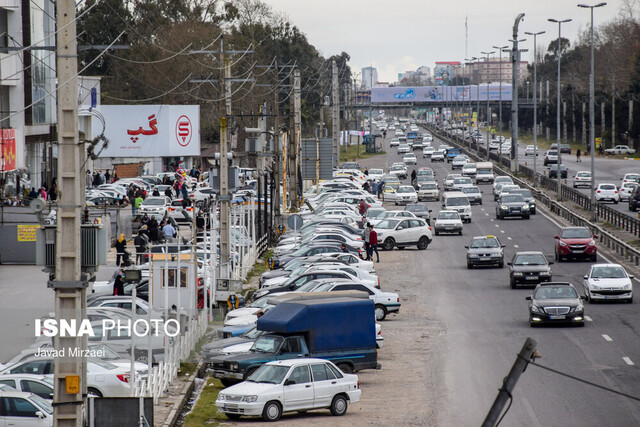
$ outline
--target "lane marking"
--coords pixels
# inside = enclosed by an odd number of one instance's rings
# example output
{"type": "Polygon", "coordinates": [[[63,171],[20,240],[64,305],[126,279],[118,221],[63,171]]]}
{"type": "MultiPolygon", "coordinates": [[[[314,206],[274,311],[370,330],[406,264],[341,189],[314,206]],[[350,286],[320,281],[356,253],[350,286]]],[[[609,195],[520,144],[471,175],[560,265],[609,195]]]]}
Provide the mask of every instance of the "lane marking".
{"type": "Polygon", "coordinates": [[[611,337],[606,334],[602,334],[602,338],[603,337],[605,341],[610,342],[612,342],[613,341],[611,337]]]}
{"type": "Polygon", "coordinates": [[[494,219],[492,218],[491,217],[490,222],[494,222],[494,219]]]}
{"type": "Polygon", "coordinates": [[[508,240],[512,240],[512,238],[511,237],[507,237],[508,240]]]}
{"type": "Polygon", "coordinates": [[[489,214],[487,213],[485,213],[485,216],[489,216],[489,214]]]}
{"type": "Polygon", "coordinates": [[[485,209],[483,208],[481,208],[481,211],[485,211],[485,209]]]}
{"type": "Polygon", "coordinates": [[[628,357],[623,357],[623,359],[627,365],[632,366],[634,366],[635,365],[633,361],[628,357]]]}
{"type": "Polygon", "coordinates": [[[499,228],[499,224],[495,224],[495,227],[499,228]]]}
{"type": "Polygon", "coordinates": [[[500,230],[500,232],[504,234],[506,232],[504,230],[500,230]]]}
{"type": "Polygon", "coordinates": [[[588,316],[584,316],[584,319],[589,322],[591,322],[594,320],[588,316]]]}

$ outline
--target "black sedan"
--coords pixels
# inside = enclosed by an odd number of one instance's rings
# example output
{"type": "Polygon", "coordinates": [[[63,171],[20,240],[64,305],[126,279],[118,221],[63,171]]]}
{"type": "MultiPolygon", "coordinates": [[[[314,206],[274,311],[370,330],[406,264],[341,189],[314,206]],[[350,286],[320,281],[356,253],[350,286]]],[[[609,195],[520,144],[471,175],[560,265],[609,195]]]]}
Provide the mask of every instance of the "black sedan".
{"type": "MultiPolygon", "coordinates": [[[[556,164],[552,164],[549,168],[548,178],[557,178],[558,176],[558,165],[556,164]]],[[[568,169],[565,165],[560,165],[561,177],[562,178],[567,178],[568,174],[568,169]]]]}
{"type": "Polygon", "coordinates": [[[542,252],[536,251],[522,251],[515,254],[511,262],[508,263],[509,267],[510,285],[512,289],[516,288],[518,284],[534,285],[543,282],[547,282],[551,281],[552,275],[550,266],[554,262],[549,262],[542,252]]]}
{"type": "Polygon", "coordinates": [[[584,326],[584,306],[582,302],[586,296],[580,296],[574,287],[569,282],[548,282],[537,285],[532,295],[525,298],[529,302],[529,322],[532,327],[542,324],[563,323],[574,324],[578,326],[584,326]]]}

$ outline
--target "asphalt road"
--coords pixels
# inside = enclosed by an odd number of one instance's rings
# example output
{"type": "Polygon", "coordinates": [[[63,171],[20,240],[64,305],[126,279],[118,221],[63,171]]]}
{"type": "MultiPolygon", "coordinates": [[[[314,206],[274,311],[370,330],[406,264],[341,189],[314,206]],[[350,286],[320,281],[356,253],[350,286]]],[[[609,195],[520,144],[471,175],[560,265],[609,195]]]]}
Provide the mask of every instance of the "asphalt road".
{"type": "MultiPolygon", "coordinates": [[[[513,219],[495,220],[495,206],[489,185],[483,185],[483,205],[473,207],[473,221],[465,226],[463,236],[437,236],[427,251],[405,251],[407,265],[411,266],[411,275],[425,278],[415,285],[426,304],[424,308],[434,323],[442,326],[431,342],[436,347],[428,349],[441,355],[434,360],[441,365],[428,370],[441,378],[433,382],[442,384],[442,390],[436,394],[437,419],[429,425],[459,426],[480,424],[495,398],[502,381],[527,337],[533,337],[542,356],[538,362],[559,371],[625,393],[640,397],[640,373],[635,365],[640,362],[639,330],[640,318],[636,303],[586,304],[585,312],[588,322],[584,328],[564,327],[530,328],[525,296],[532,294],[530,288],[509,289],[508,269],[485,268],[466,270],[464,245],[468,244],[472,236],[494,234],[505,244],[505,262],[518,250],[542,250],[552,258],[554,241],[559,225],[541,213],[532,216],[530,220],[513,219]]],[[[530,365],[516,386],[512,406],[502,425],[517,426],[619,426],[640,424],[640,403],[530,365]]],[[[582,277],[590,267],[588,262],[563,262],[552,266],[554,280],[571,281],[582,294],[582,277]]],[[[450,163],[433,163],[419,157],[418,166],[429,166],[435,170],[439,181],[450,171],[450,163]]],[[[387,164],[402,160],[394,148],[389,150],[387,137],[387,164]]],[[[426,202],[436,215],[439,208],[439,202],[426,202]]],[[[387,345],[393,339],[388,328],[383,325],[387,345]]],[[[423,333],[416,328],[415,339],[423,333]]]]}

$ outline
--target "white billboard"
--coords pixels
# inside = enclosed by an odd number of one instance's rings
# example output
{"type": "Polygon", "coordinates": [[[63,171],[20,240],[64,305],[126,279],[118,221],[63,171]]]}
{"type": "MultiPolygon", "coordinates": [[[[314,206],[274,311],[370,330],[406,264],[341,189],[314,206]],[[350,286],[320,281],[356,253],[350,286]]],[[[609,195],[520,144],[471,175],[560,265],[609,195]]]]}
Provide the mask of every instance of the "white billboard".
{"type": "Polygon", "coordinates": [[[371,98],[373,103],[422,103],[453,102],[457,101],[462,102],[473,101],[486,101],[488,96],[490,101],[497,101],[501,99],[504,101],[511,101],[512,97],[512,89],[510,84],[504,83],[502,85],[496,84],[466,85],[468,86],[428,86],[406,87],[373,88],[371,98]],[[502,98],[499,96],[502,91],[502,98]]]}
{"type": "MultiPolygon", "coordinates": [[[[105,135],[109,140],[109,146],[101,152],[100,157],[171,157],[194,156],[200,156],[200,122],[198,105],[102,105],[98,107],[105,119],[105,135]]],[[[93,130],[95,138],[101,130],[101,126],[94,121],[93,130]]]]}

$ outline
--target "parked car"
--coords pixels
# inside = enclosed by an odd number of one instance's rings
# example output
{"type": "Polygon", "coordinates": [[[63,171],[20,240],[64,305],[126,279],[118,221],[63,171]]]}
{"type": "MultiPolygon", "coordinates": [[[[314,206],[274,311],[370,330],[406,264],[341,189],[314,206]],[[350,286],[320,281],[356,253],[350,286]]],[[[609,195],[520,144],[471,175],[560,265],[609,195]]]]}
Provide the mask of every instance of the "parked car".
{"type": "Polygon", "coordinates": [[[384,173],[383,169],[373,168],[368,170],[368,180],[376,182],[381,180],[384,174],[384,173]]]}
{"type": "Polygon", "coordinates": [[[284,412],[304,412],[315,409],[330,409],[331,415],[340,416],[345,414],[349,405],[359,401],[361,392],[357,375],[345,374],[331,362],[323,359],[292,359],[270,362],[260,367],[244,382],[232,386],[220,392],[215,404],[218,410],[231,419],[237,419],[244,415],[262,416],[264,421],[277,421],[284,412]]]}
{"type": "Polygon", "coordinates": [[[436,236],[442,233],[456,233],[462,236],[463,228],[463,223],[459,213],[453,210],[441,210],[438,214],[435,219],[434,226],[434,232],[436,236]]]}
{"type": "Polygon", "coordinates": [[[551,323],[565,323],[574,324],[578,326],[584,326],[584,307],[582,301],[585,297],[579,295],[575,288],[570,283],[562,282],[548,282],[538,284],[534,290],[532,295],[525,298],[529,301],[529,322],[532,327],[540,324],[551,323]]]}
{"type": "Polygon", "coordinates": [[[591,172],[587,171],[578,171],[574,177],[573,188],[577,188],[581,186],[585,186],[589,188],[591,187],[592,183],[592,177],[591,172]]]}
{"type": "Polygon", "coordinates": [[[428,226],[425,220],[418,218],[400,220],[396,219],[386,219],[381,221],[375,226],[380,244],[384,250],[391,250],[395,247],[402,248],[415,245],[421,250],[426,250],[432,240],[432,234],[431,227],[428,226]]]}
{"type": "Polygon", "coordinates": [[[502,245],[496,236],[492,235],[488,235],[486,236],[477,236],[473,238],[471,244],[465,247],[467,250],[467,268],[470,269],[477,266],[491,265],[495,265],[499,268],[503,268],[504,264],[504,249],[505,245],[502,245]]]}
{"type": "Polygon", "coordinates": [[[315,288],[312,292],[327,292],[350,291],[358,291],[369,295],[369,299],[373,301],[375,306],[375,317],[376,321],[383,321],[389,313],[398,314],[401,308],[401,304],[397,293],[388,292],[384,292],[374,287],[357,281],[341,280],[340,279],[326,282],[315,288]]]}
{"type": "Polygon", "coordinates": [[[619,203],[620,199],[620,195],[615,185],[614,184],[602,183],[597,186],[595,192],[595,196],[596,202],[610,201],[615,204],[619,203]]]}
{"type": "Polygon", "coordinates": [[[555,253],[555,261],[562,261],[571,258],[585,258],[595,262],[597,261],[597,248],[596,241],[597,235],[593,235],[587,227],[563,227],[558,235],[554,236],[556,240],[555,253]]]}
{"type": "Polygon", "coordinates": [[[18,391],[25,392],[29,392],[37,395],[43,399],[52,400],[53,398],[53,378],[47,375],[33,374],[5,374],[0,376],[0,384],[9,386],[18,391]]]}
{"type": "Polygon", "coordinates": [[[636,153],[636,150],[626,145],[618,145],[614,147],[607,149],[604,150],[605,154],[618,155],[622,154],[627,155],[636,153]]]}
{"type": "Polygon", "coordinates": [[[554,262],[549,262],[542,252],[538,251],[520,251],[515,254],[511,262],[508,262],[509,269],[510,287],[514,290],[519,283],[528,285],[551,281],[552,277],[550,266],[554,262]]]}
{"type": "Polygon", "coordinates": [[[620,264],[595,264],[590,267],[588,274],[584,276],[583,287],[589,303],[601,300],[624,300],[629,303],[633,303],[633,288],[632,281],[633,279],[620,264]]]}
{"type": "Polygon", "coordinates": [[[49,427],[54,425],[53,414],[53,408],[51,402],[42,398],[36,394],[28,392],[22,392],[14,390],[0,391],[0,402],[3,402],[3,410],[0,411],[0,425],[5,426],[42,427],[49,427]]]}

